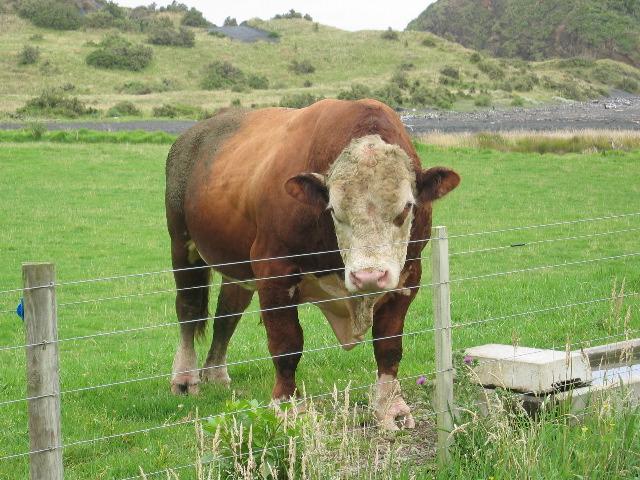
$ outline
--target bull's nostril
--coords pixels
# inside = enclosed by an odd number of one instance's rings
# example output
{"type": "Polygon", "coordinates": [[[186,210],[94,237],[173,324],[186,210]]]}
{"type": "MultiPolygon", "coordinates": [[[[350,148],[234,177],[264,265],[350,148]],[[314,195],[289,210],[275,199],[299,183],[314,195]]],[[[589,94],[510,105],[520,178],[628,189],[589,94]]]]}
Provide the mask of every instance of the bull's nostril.
{"type": "Polygon", "coordinates": [[[380,273],[382,273],[382,275],[377,281],[377,286],[381,288],[382,288],[386,287],[389,283],[390,278],[390,274],[388,270],[380,273]]]}

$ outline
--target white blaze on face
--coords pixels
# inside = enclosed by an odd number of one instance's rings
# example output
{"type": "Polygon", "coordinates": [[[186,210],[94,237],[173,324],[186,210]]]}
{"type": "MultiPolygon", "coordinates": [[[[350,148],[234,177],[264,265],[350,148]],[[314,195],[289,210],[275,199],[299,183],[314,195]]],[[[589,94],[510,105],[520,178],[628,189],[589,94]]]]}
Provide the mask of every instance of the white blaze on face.
{"type": "Polygon", "coordinates": [[[415,175],[412,163],[407,154],[398,146],[385,143],[377,134],[353,140],[335,161],[327,175],[326,184],[329,191],[329,204],[333,217],[337,240],[345,266],[345,285],[351,293],[383,292],[397,287],[406,256],[414,205],[415,175]]]}

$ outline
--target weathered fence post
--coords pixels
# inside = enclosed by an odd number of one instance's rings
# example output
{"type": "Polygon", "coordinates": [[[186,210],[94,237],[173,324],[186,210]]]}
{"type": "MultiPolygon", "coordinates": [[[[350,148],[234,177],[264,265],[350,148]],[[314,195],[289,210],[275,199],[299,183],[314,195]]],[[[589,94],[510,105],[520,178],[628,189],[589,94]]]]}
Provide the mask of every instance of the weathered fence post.
{"type": "Polygon", "coordinates": [[[432,228],[432,266],[433,274],[435,355],[436,373],[435,407],[437,411],[436,423],[437,429],[438,464],[443,465],[449,463],[451,459],[449,448],[451,441],[449,435],[453,428],[453,421],[452,416],[454,407],[453,392],[453,373],[450,302],[449,265],[448,236],[446,227],[441,226],[432,228]]]}
{"type": "Polygon", "coordinates": [[[57,309],[55,291],[55,265],[50,263],[23,263],[24,296],[24,318],[27,344],[26,353],[27,385],[30,449],[30,468],[31,478],[41,480],[63,480],[61,436],[57,328],[57,309]]]}

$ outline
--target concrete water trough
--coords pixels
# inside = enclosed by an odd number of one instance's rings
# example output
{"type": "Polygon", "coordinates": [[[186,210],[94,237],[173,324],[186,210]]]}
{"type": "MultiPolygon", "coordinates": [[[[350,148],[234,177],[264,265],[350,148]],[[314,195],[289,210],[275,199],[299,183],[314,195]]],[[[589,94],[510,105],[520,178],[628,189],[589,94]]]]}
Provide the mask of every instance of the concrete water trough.
{"type": "Polygon", "coordinates": [[[520,395],[525,409],[532,413],[538,410],[542,404],[550,404],[570,400],[572,411],[579,411],[584,409],[593,395],[620,391],[627,399],[640,404],[640,338],[636,338],[596,347],[585,348],[578,351],[559,351],[507,345],[490,344],[470,348],[465,351],[466,356],[474,359],[474,379],[487,389],[501,388],[520,395]]]}

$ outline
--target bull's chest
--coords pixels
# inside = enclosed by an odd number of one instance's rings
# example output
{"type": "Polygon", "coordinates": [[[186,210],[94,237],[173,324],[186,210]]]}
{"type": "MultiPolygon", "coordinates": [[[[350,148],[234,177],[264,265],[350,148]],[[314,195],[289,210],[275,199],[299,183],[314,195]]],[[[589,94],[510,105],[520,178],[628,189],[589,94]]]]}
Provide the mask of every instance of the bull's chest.
{"type": "Polygon", "coordinates": [[[349,350],[364,339],[363,335],[355,336],[353,332],[353,324],[356,308],[355,301],[346,288],[344,282],[337,274],[333,274],[320,277],[310,274],[304,274],[301,281],[292,289],[292,295],[295,289],[299,295],[299,303],[314,303],[323,313],[329,322],[338,341],[345,350],[349,350]]]}

